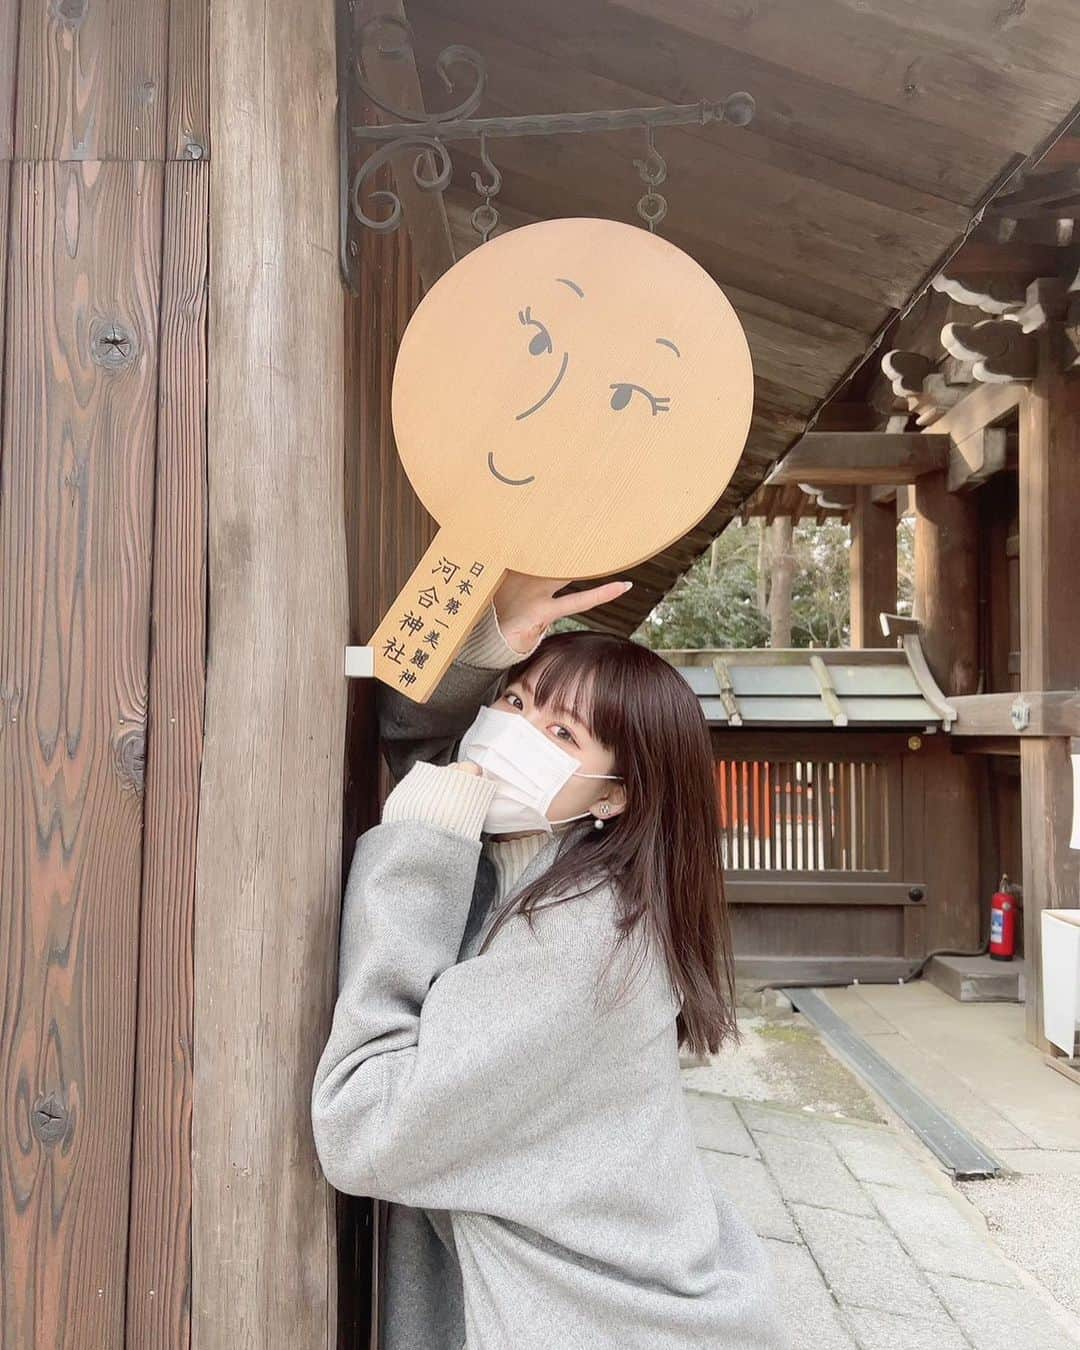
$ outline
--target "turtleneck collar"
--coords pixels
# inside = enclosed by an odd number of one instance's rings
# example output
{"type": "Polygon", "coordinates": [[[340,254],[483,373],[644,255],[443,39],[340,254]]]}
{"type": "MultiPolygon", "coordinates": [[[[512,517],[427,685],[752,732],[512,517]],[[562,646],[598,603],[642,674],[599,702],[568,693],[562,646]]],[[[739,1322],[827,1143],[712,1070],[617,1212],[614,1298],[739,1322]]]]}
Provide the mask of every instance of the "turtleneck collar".
{"type": "Polygon", "coordinates": [[[550,843],[552,836],[544,832],[538,832],[517,838],[505,839],[487,838],[485,848],[494,866],[497,885],[496,904],[505,897],[532,860],[546,844],[550,843]]]}

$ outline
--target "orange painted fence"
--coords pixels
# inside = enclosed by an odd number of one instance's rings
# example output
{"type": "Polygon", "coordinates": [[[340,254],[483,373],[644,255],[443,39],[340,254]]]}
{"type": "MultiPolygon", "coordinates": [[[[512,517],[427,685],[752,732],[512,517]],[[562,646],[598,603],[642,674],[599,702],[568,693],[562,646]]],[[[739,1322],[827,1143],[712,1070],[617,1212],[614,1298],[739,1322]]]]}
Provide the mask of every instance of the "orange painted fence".
{"type": "Polygon", "coordinates": [[[886,792],[884,765],[875,761],[821,760],[719,760],[714,765],[726,865],[738,869],[822,870],[883,870],[887,867],[886,792]]]}

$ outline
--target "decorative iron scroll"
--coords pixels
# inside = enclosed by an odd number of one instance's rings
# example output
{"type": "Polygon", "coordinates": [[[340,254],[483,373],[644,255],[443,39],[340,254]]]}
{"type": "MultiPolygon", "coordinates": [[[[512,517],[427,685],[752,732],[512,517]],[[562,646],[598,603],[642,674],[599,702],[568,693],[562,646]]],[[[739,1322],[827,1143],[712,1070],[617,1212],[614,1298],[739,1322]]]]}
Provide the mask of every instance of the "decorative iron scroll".
{"type": "Polygon", "coordinates": [[[370,181],[380,168],[393,160],[399,173],[403,154],[415,152],[410,171],[418,189],[439,192],[450,184],[453,168],[447,141],[478,140],[486,179],[474,171],[472,176],[481,201],[472,215],[472,224],[484,242],[498,225],[499,213],[492,201],[501,188],[501,175],[490,156],[489,143],[492,139],[646,129],[646,157],[634,161],[646,190],[636,205],[639,216],[654,231],[667,213],[667,201],[657,190],[667,177],[667,167],[653,140],[654,128],[726,122],[741,127],[751,122],[756,106],[752,95],[739,91],[720,101],[628,109],[486,118],[473,116],[483,99],[487,78],[485,59],[471,47],[453,44],[439,53],[435,69],[448,95],[458,100],[444,111],[414,111],[399,106],[369,79],[365,56],[405,68],[412,60],[411,27],[396,16],[379,16],[359,22],[359,0],[338,0],[338,33],[341,266],[346,285],[355,294],[358,288],[359,231],[364,228],[386,233],[397,229],[403,216],[398,193],[388,188],[370,189],[370,181]],[[393,121],[368,126],[359,120],[373,107],[393,121]]]}

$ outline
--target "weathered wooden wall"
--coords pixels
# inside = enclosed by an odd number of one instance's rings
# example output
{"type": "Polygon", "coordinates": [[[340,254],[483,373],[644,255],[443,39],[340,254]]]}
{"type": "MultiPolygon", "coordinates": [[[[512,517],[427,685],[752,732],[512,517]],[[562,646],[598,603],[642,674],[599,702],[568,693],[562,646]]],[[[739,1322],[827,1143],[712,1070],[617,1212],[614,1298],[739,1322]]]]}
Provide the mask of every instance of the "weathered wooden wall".
{"type": "Polygon", "coordinates": [[[979,880],[978,830],[947,833],[953,819],[955,782],[950,770],[956,756],[947,736],[891,731],[756,729],[713,729],[725,838],[726,878],[739,970],[751,979],[896,978],[934,949],[972,946],[977,939],[978,911],[971,901],[979,880]],[[742,774],[744,765],[759,772],[742,774]]]}
{"type": "Polygon", "coordinates": [[[5,972],[0,1057],[4,1113],[0,1341],[6,1346],[112,1347],[127,1344],[175,1350],[188,1345],[193,865],[204,667],[205,312],[208,163],[206,6],[152,0],[48,6],[9,2],[0,7],[0,244],[4,358],[0,405],[0,615],[0,966],[5,972]]]}

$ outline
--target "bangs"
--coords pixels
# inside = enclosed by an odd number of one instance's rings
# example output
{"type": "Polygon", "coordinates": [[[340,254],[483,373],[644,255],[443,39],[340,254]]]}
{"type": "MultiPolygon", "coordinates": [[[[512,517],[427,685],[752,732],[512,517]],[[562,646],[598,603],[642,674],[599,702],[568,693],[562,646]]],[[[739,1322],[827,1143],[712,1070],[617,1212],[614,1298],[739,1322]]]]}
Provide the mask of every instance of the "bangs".
{"type": "Polygon", "coordinates": [[[626,641],[594,632],[574,632],[550,636],[530,659],[517,668],[517,677],[527,681],[536,702],[550,706],[577,719],[596,740],[609,749],[615,748],[620,735],[622,719],[619,713],[626,666],[626,641]]]}

